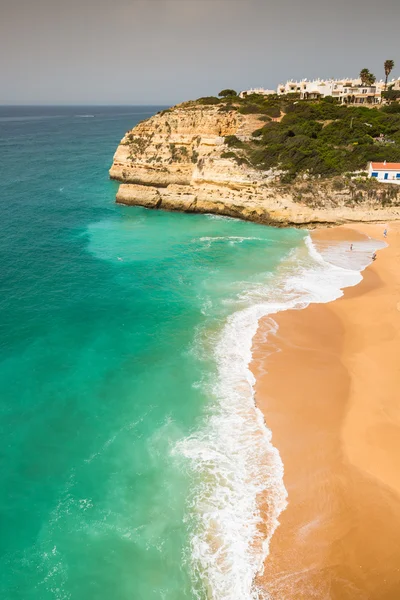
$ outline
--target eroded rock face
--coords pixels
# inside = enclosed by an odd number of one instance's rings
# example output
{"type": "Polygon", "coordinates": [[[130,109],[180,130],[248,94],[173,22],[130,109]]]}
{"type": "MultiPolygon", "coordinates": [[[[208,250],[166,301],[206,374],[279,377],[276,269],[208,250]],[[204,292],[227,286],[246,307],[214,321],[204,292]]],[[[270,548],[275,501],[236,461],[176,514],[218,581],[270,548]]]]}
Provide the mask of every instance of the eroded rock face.
{"type": "Polygon", "coordinates": [[[162,112],[139,124],[125,135],[117,149],[110,172],[110,177],[121,182],[116,198],[118,203],[170,210],[220,214],[268,224],[283,225],[303,225],[396,219],[400,217],[400,209],[395,207],[383,208],[377,200],[366,197],[359,208],[354,201],[354,192],[349,189],[334,190],[329,181],[306,183],[302,182],[284,186],[278,183],[277,173],[256,170],[245,163],[240,164],[226,144],[225,136],[235,135],[240,139],[247,140],[253,131],[264,124],[257,115],[242,115],[235,111],[222,111],[219,106],[201,106],[188,103],[162,112]]]}

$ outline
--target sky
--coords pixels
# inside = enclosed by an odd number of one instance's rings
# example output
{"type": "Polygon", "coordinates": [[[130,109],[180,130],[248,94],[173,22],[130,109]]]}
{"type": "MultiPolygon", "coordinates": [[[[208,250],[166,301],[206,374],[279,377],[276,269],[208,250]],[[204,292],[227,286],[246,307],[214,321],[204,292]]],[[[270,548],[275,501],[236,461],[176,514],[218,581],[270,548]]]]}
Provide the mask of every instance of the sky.
{"type": "Polygon", "coordinates": [[[356,77],[363,67],[369,68],[379,79],[384,77],[383,66],[384,59],[394,59],[396,66],[391,76],[400,77],[400,0],[0,0],[0,104],[153,104],[166,105],[217,93],[227,87],[239,90],[255,87],[275,88],[287,79],[323,77],[356,77]]]}

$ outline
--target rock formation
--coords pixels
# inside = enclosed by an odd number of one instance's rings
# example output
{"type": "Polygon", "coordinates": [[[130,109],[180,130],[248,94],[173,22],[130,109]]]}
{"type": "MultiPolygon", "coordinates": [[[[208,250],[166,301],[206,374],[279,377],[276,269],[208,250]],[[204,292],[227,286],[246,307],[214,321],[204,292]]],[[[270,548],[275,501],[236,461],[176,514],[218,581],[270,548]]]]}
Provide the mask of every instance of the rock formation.
{"type": "Polygon", "coordinates": [[[291,184],[281,185],[278,172],[257,170],[228,147],[225,138],[233,135],[242,140],[249,140],[253,132],[264,124],[258,115],[244,115],[235,110],[219,106],[186,103],[162,112],[139,124],[125,135],[117,149],[110,172],[110,177],[121,182],[116,199],[118,203],[187,212],[214,213],[274,225],[295,225],[300,226],[358,221],[382,221],[400,218],[400,206],[383,207],[382,192],[372,194],[338,184],[331,180],[304,180],[291,184]]]}

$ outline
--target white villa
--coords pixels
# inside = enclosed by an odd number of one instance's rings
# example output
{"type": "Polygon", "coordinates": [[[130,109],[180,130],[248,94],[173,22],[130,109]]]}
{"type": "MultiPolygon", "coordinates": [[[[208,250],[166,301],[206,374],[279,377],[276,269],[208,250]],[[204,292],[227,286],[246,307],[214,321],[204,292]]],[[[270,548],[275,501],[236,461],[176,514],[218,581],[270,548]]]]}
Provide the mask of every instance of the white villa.
{"type": "MultiPolygon", "coordinates": [[[[382,103],[382,92],[385,91],[385,82],[382,80],[376,82],[372,85],[363,85],[360,78],[345,78],[343,79],[316,79],[312,80],[304,79],[299,81],[289,80],[283,84],[279,84],[276,90],[260,88],[254,88],[240,92],[240,97],[243,98],[252,94],[269,95],[278,94],[276,95],[298,94],[302,100],[323,98],[329,96],[335,98],[342,104],[366,104],[373,105],[382,103]]],[[[400,78],[388,82],[388,87],[396,90],[400,90],[400,78]]]]}
{"type": "Polygon", "coordinates": [[[266,95],[275,95],[277,91],[261,88],[251,88],[251,89],[244,91],[240,92],[239,96],[242,98],[247,97],[245,96],[253,94],[266,95]]]}
{"type": "Polygon", "coordinates": [[[390,88],[390,87],[394,90],[399,91],[400,89],[400,78],[396,80],[394,79],[390,82],[388,82],[388,88],[390,88]]]}
{"type": "Polygon", "coordinates": [[[384,161],[383,163],[379,162],[370,162],[368,166],[368,176],[371,178],[376,178],[379,182],[389,183],[400,184],[400,163],[391,163],[384,161]]]}
{"type": "Polygon", "coordinates": [[[381,94],[384,89],[384,81],[377,82],[372,86],[366,86],[362,84],[360,79],[344,78],[346,79],[333,79],[323,80],[319,79],[313,80],[289,81],[284,84],[280,84],[277,89],[277,94],[280,95],[294,93],[300,94],[300,99],[316,99],[331,96],[338,99],[340,103],[371,104],[377,104],[381,102],[381,94]]]}

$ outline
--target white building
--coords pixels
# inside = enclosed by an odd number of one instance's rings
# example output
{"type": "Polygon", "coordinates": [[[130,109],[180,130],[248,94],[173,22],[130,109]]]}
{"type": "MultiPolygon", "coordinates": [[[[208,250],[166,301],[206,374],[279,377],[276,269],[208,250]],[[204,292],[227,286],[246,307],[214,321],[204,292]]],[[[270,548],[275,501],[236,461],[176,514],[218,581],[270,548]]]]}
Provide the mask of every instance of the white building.
{"type": "Polygon", "coordinates": [[[340,103],[364,104],[376,104],[381,102],[381,93],[384,88],[384,82],[378,82],[372,86],[368,86],[362,85],[361,80],[348,78],[349,79],[332,79],[324,80],[318,79],[310,81],[306,79],[299,81],[289,81],[284,84],[280,84],[277,89],[277,95],[296,93],[300,95],[300,99],[317,99],[329,96],[338,99],[340,103]]]}
{"type": "MultiPolygon", "coordinates": [[[[339,83],[332,79],[326,80],[317,79],[313,80],[304,79],[300,81],[296,81],[290,80],[285,83],[287,84],[278,84],[277,93],[279,95],[295,93],[300,94],[300,99],[314,99],[322,97],[330,96],[332,95],[334,83],[339,83]]],[[[347,80],[351,86],[353,80],[347,80]]]]}
{"type": "Polygon", "coordinates": [[[286,84],[279,84],[276,93],[279,95],[283,95],[293,93],[301,93],[302,87],[304,90],[304,86],[308,83],[306,79],[300,82],[291,80],[286,82],[286,84]]]}
{"type": "Polygon", "coordinates": [[[347,82],[342,83],[334,83],[331,96],[338,99],[340,103],[361,104],[379,104],[382,99],[382,94],[383,88],[381,88],[380,83],[369,86],[354,83],[349,86],[347,82]]]}
{"type": "Polygon", "coordinates": [[[400,91],[400,78],[396,80],[394,79],[390,82],[388,82],[388,89],[390,88],[394,89],[392,90],[400,91]]]}
{"type": "Polygon", "coordinates": [[[400,184],[400,163],[390,163],[385,161],[383,162],[370,162],[368,166],[368,177],[377,179],[380,182],[389,183],[400,184]]]}
{"type": "Polygon", "coordinates": [[[277,91],[261,88],[251,88],[251,89],[240,92],[239,96],[242,98],[253,94],[266,95],[275,95],[277,91]]]}
{"type": "MultiPolygon", "coordinates": [[[[375,82],[373,85],[363,85],[360,78],[345,78],[343,79],[316,79],[312,80],[304,79],[300,81],[290,80],[283,84],[279,84],[276,91],[262,88],[254,88],[240,92],[240,97],[243,98],[252,94],[269,95],[278,94],[276,95],[299,94],[300,99],[305,100],[319,99],[329,96],[336,98],[341,104],[379,104],[382,100],[382,93],[385,89],[385,84],[383,80],[375,82]]],[[[387,86],[393,86],[393,89],[400,89],[400,79],[396,80],[393,79],[387,86]]]]}

